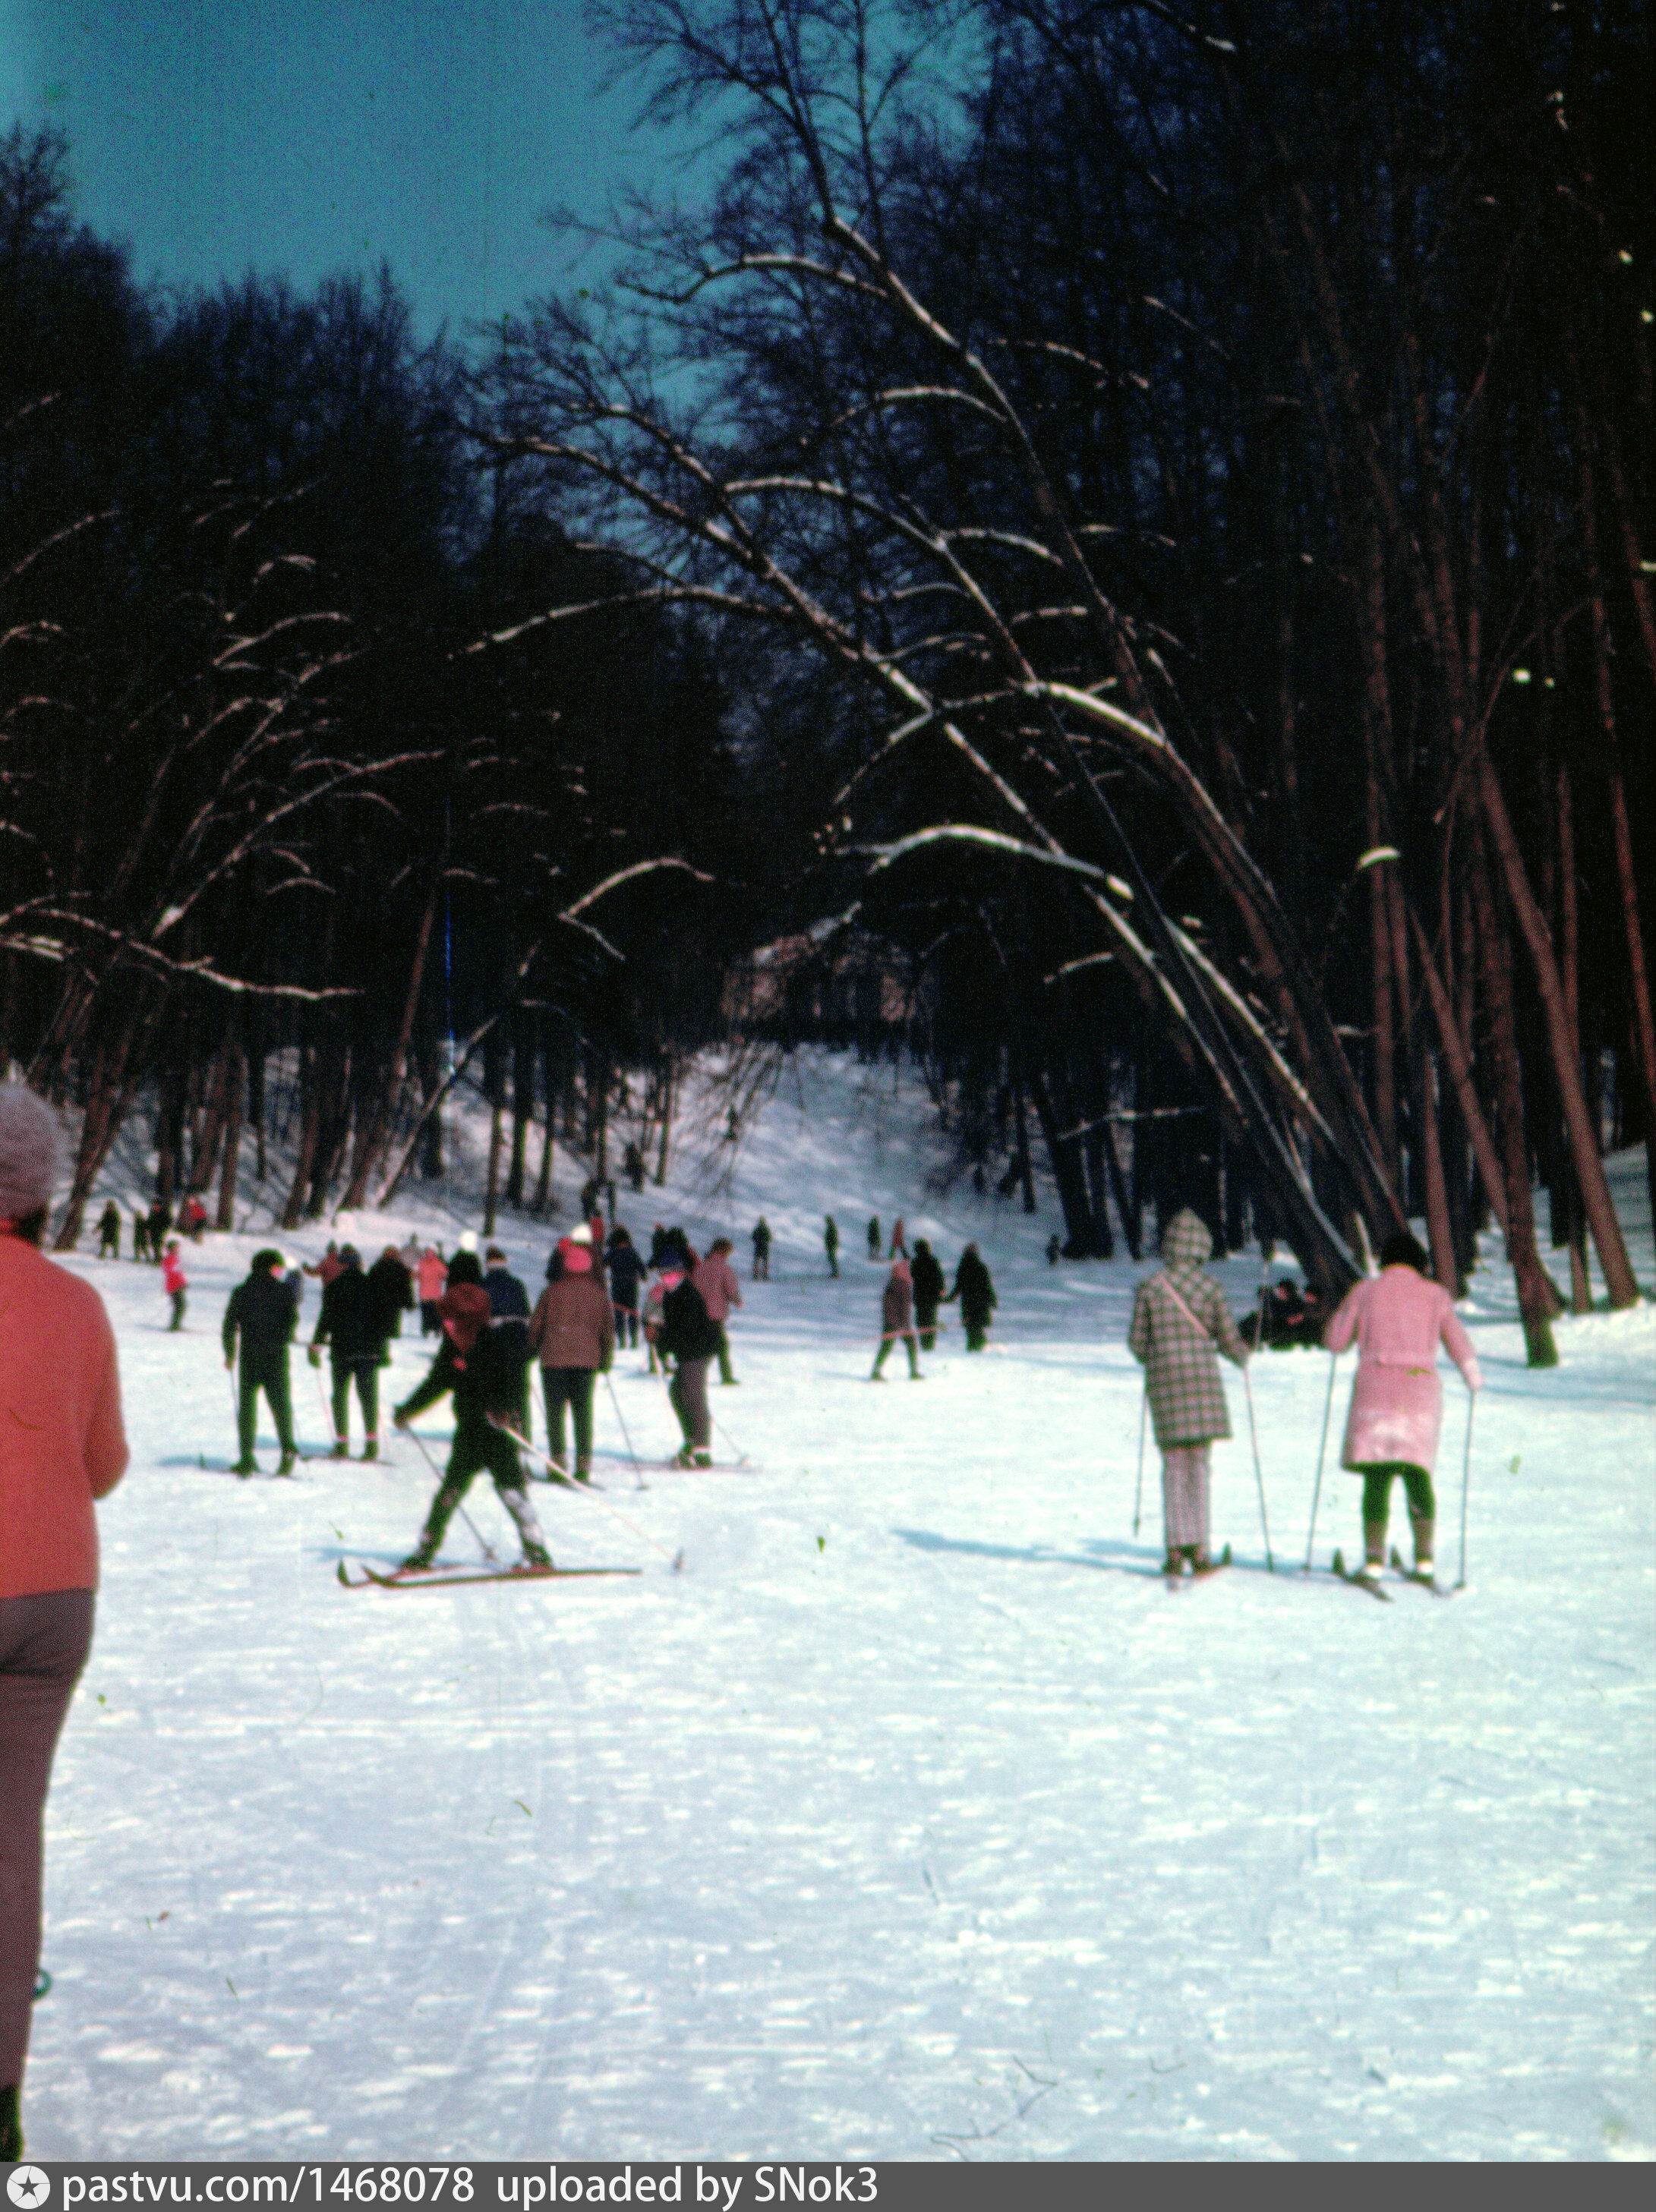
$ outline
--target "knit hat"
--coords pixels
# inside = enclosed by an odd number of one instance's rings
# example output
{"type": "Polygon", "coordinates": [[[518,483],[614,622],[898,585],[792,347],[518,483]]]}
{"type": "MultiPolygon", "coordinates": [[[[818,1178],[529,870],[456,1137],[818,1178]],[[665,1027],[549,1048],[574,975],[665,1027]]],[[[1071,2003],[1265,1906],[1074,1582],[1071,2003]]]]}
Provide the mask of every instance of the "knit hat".
{"type": "Polygon", "coordinates": [[[16,1222],[49,1205],[63,1148],[58,1121],[48,1104],[23,1084],[0,1084],[0,1220],[16,1222]]]}
{"type": "Polygon", "coordinates": [[[564,1241],[569,1243],[590,1247],[593,1241],[590,1226],[583,1223],[574,1228],[564,1241]]]}
{"type": "Polygon", "coordinates": [[[593,1256],[590,1240],[584,1231],[577,1231],[560,1242],[559,1249],[566,1273],[578,1274],[590,1273],[593,1267],[593,1256]]]}
{"type": "Polygon", "coordinates": [[[482,1331],[489,1326],[492,1313],[487,1295],[479,1285],[465,1281],[447,1290],[437,1303],[436,1312],[462,1358],[471,1352],[482,1331]]]}

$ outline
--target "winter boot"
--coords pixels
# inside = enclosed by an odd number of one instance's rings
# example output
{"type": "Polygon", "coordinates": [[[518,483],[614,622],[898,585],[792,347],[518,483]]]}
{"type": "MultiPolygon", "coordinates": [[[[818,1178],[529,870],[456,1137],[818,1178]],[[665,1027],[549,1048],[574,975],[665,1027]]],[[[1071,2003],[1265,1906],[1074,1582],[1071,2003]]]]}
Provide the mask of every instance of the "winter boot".
{"type": "Polygon", "coordinates": [[[545,1556],[543,1537],[527,1488],[521,1485],[496,1485],[497,1494],[516,1526],[523,1548],[525,1559],[535,1564],[533,1555],[545,1556]]]}
{"type": "Polygon", "coordinates": [[[279,1475],[290,1477],[299,1455],[295,1449],[289,1448],[282,1452],[277,1471],[279,1475]]]}
{"type": "Polygon", "coordinates": [[[1381,1575],[1385,1565],[1386,1523],[1383,1521],[1379,1522],[1364,1522],[1365,1559],[1361,1573],[1367,1579],[1378,1579],[1381,1575]]]}
{"type": "Polygon", "coordinates": [[[522,1565],[532,1571],[540,1572],[554,1572],[554,1563],[542,1543],[525,1543],[522,1565]]]}
{"type": "Polygon", "coordinates": [[[379,1450],[378,1440],[370,1437],[366,1442],[362,1457],[365,1462],[372,1462],[377,1460],[379,1450]]]}
{"type": "Polygon", "coordinates": [[[693,1465],[698,1468],[710,1468],[713,1464],[713,1457],[709,1449],[699,1449],[693,1453],[693,1465]]]}
{"type": "Polygon", "coordinates": [[[575,1465],[575,1478],[577,1482],[589,1485],[591,1480],[590,1460],[578,1458],[575,1465]]]}
{"type": "Polygon", "coordinates": [[[21,2163],[24,2156],[24,2142],[21,2123],[18,2088],[15,2087],[0,2087],[0,2163],[21,2163]]]}
{"type": "Polygon", "coordinates": [[[431,1568],[435,1557],[435,1548],[423,1540],[415,1551],[399,1563],[397,1571],[405,1573],[427,1571],[431,1568]]]}
{"type": "Polygon", "coordinates": [[[348,1443],[344,1438],[338,1437],[332,1449],[331,1456],[336,1460],[344,1460],[349,1456],[348,1443]]]}
{"type": "Polygon", "coordinates": [[[244,1478],[260,1472],[257,1461],[249,1455],[240,1459],[233,1464],[231,1471],[244,1478]]]}

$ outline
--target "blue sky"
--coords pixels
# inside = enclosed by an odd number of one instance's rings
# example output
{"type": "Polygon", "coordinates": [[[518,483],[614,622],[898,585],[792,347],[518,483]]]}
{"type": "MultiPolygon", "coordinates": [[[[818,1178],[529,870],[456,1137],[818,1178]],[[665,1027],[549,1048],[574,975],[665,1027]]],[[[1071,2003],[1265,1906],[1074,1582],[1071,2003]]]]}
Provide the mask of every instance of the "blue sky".
{"type": "Polygon", "coordinates": [[[425,330],[495,317],[560,283],[569,258],[537,218],[556,202],[600,216],[612,189],[647,181],[661,156],[657,141],[628,131],[635,93],[598,94],[605,58],[583,32],[579,0],[0,0],[0,128],[50,123],[69,136],[77,215],[100,234],[127,241],[139,280],[206,286],[247,271],[283,272],[302,290],[327,272],[389,260],[425,330]]]}

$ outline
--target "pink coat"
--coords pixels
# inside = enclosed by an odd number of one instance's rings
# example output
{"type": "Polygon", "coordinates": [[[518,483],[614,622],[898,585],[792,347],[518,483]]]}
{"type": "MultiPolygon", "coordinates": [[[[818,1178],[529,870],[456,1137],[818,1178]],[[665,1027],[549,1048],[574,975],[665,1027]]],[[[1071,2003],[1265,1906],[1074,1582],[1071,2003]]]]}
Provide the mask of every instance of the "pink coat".
{"type": "Polygon", "coordinates": [[[6,1443],[0,1451],[0,1599],[98,1586],[98,1547],[94,1502],[113,1488],[127,1465],[114,1338],[100,1298],[90,1286],[14,1236],[0,1234],[0,1407],[6,1443]]]}
{"type": "Polygon", "coordinates": [[[423,1253],[417,1264],[418,1297],[423,1303],[434,1304],[442,1297],[447,1285],[447,1270],[446,1263],[433,1249],[423,1253]]]}
{"type": "Polygon", "coordinates": [[[1355,1285],[1328,1323],[1323,1341],[1336,1354],[1356,1340],[1360,1355],[1340,1461],[1349,1471],[1390,1462],[1434,1469],[1442,1412],[1441,1386],[1435,1370],[1439,1342],[1449,1352],[1472,1391],[1481,1388],[1482,1377],[1471,1346],[1447,1291],[1407,1265],[1397,1265],[1355,1285]]]}
{"type": "Polygon", "coordinates": [[[739,1279],[723,1255],[710,1255],[696,1266],[691,1277],[706,1308],[709,1319],[716,1323],[724,1323],[733,1306],[740,1308],[742,1303],[739,1279]]]}

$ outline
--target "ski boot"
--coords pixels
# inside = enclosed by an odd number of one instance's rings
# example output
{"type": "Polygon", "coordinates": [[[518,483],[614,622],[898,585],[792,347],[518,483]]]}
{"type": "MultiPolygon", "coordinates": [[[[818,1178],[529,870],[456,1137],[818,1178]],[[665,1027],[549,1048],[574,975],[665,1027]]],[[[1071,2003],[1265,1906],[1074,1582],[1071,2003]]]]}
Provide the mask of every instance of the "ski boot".
{"type": "Polygon", "coordinates": [[[257,1461],[249,1455],[234,1462],[230,1471],[245,1479],[260,1471],[257,1461]]]}
{"type": "Polygon", "coordinates": [[[365,1462],[377,1461],[380,1447],[376,1439],[369,1438],[365,1444],[362,1458],[365,1462]]]}
{"type": "Polygon", "coordinates": [[[434,1562],[434,1553],[423,1544],[399,1563],[396,1571],[402,1574],[426,1572],[430,1570],[434,1562]]]}
{"type": "Polygon", "coordinates": [[[536,1542],[525,1543],[521,1566],[522,1571],[547,1574],[555,1571],[552,1559],[543,1544],[536,1542]]]}
{"type": "Polygon", "coordinates": [[[343,1438],[337,1438],[329,1455],[335,1460],[344,1460],[349,1457],[348,1443],[343,1438]]]}
{"type": "Polygon", "coordinates": [[[280,1476],[290,1477],[298,1458],[297,1449],[290,1448],[283,1450],[279,1462],[277,1472],[280,1476]]]}
{"type": "Polygon", "coordinates": [[[693,1465],[698,1468],[710,1468],[713,1465],[713,1457],[710,1450],[701,1449],[695,1451],[693,1455],[693,1465]]]}

